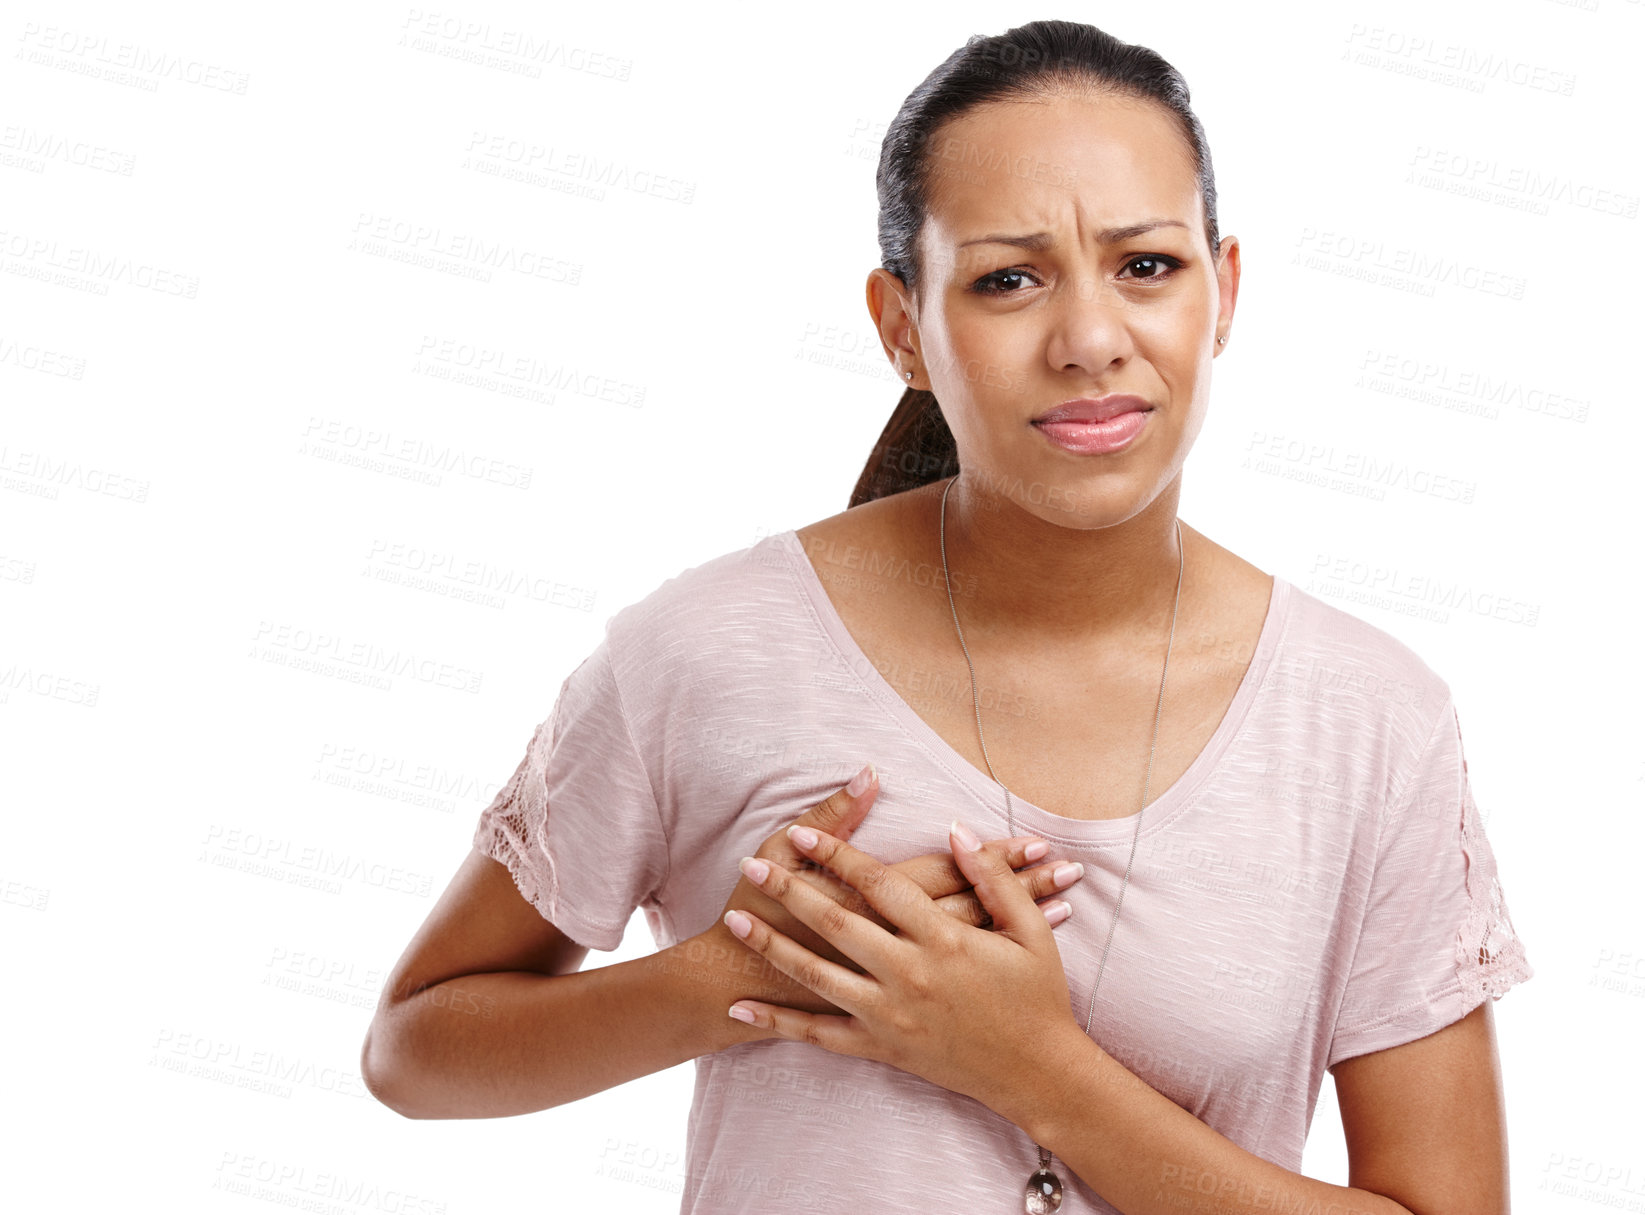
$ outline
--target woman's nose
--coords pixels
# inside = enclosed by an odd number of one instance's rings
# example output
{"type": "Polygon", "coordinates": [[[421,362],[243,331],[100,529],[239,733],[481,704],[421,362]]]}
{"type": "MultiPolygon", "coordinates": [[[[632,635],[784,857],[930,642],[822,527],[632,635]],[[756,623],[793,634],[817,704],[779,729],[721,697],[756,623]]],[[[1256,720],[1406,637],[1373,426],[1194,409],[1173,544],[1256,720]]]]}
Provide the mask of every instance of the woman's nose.
{"type": "Polygon", "coordinates": [[[1137,304],[1112,285],[1093,275],[1084,275],[1068,284],[1067,290],[1053,300],[1049,311],[1054,329],[1051,354],[1061,365],[1078,364],[1094,371],[1130,354],[1133,349],[1132,326],[1136,318],[1137,304]]]}

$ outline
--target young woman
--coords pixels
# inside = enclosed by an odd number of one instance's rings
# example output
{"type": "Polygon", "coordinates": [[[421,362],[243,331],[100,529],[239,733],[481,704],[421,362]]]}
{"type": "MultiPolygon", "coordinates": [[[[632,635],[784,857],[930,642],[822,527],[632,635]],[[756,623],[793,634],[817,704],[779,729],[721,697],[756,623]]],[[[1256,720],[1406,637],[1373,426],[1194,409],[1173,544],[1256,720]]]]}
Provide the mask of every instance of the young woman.
{"type": "Polygon", "coordinates": [[[371,1091],[407,1117],[486,1117],[542,1110],[688,1059],[697,1063],[683,1211],[1230,1211],[1494,1212],[1507,1210],[1506,1144],[1490,1000],[1530,976],[1469,791],[1456,710],[1445,681],[1391,636],[1258,569],[1177,518],[1183,466],[1209,409],[1212,363],[1228,346],[1241,272],[1237,240],[1219,236],[1210,156],[1180,76],[1153,52],[1069,22],[1037,22],[962,46],[907,99],[884,139],[879,175],[881,266],[868,276],[868,306],[906,391],[844,512],[689,569],[612,618],[604,642],[567,678],[511,780],[480,818],[473,853],[399,963],[362,1055],[371,1091]],[[1296,1172],[1324,1070],[1334,1075],[1351,1165],[1346,1188],[1296,1172]],[[587,948],[614,949],[635,906],[644,908],[660,951],[640,960],[579,972],[587,948]]]}

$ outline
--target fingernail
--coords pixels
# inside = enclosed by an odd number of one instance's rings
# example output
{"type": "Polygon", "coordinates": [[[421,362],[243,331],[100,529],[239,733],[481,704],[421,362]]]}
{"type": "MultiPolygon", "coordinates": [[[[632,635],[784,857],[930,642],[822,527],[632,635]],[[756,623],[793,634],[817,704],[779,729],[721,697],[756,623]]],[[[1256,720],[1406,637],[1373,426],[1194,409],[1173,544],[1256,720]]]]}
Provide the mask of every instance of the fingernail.
{"type": "Polygon", "coordinates": [[[854,776],[846,787],[847,794],[854,798],[861,796],[868,788],[872,781],[875,774],[874,765],[870,763],[854,776]]]}
{"type": "Polygon", "coordinates": [[[752,1011],[740,1005],[735,1005],[730,1007],[728,1011],[730,1016],[748,1024],[753,1024],[755,1019],[752,1011]]]}
{"type": "Polygon", "coordinates": [[[751,857],[743,857],[739,863],[739,869],[750,881],[757,885],[762,884],[769,875],[769,864],[762,859],[751,857]]]}
{"type": "Polygon", "coordinates": [[[1057,867],[1053,872],[1053,881],[1058,888],[1066,887],[1083,876],[1084,868],[1083,863],[1069,863],[1057,867]]]}
{"type": "Polygon", "coordinates": [[[725,913],[724,921],[730,930],[740,939],[746,938],[751,930],[751,921],[741,911],[731,910],[725,913]]]}
{"type": "Polygon", "coordinates": [[[1060,923],[1069,917],[1072,911],[1071,905],[1065,901],[1060,900],[1044,905],[1044,914],[1049,924],[1053,926],[1060,923]]]}
{"type": "Polygon", "coordinates": [[[809,849],[815,847],[818,841],[817,833],[808,827],[794,825],[788,829],[787,834],[797,847],[804,849],[809,849]]]}
{"type": "Polygon", "coordinates": [[[951,822],[951,831],[958,840],[963,848],[970,851],[978,851],[981,846],[980,840],[976,837],[966,825],[956,819],[951,822]]]}
{"type": "Polygon", "coordinates": [[[1030,861],[1036,861],[1041,859],[1049,853],[1049,846],[1046,841],[1040,840],[1027,845],[1024,850],[1025,858],[1030,861]]]}

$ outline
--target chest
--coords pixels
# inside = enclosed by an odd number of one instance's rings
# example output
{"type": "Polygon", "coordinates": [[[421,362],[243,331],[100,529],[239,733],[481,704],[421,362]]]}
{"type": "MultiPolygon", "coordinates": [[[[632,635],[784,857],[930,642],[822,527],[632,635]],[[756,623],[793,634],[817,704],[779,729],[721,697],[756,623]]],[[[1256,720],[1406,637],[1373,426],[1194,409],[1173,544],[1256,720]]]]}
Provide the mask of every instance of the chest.
{"type": "Polygon", "coordinates": [[[1090,820],[1129,816],[1160,796],[1188,771],[1215,733],[1238,690],[1260,630],[1234,620],[1179,619],[1166,668],[1167,634],[1114,645],[1101,652],[1000,644],[997,638],[966,635],[963,649],[946,596],[916,595],[874,584],[857,573],[846,577],[825,567],[817,572],[832,604],[871,668],[946,747],[984,775],[998,779],[1017,797],[1061,817],[1090,820]]]}

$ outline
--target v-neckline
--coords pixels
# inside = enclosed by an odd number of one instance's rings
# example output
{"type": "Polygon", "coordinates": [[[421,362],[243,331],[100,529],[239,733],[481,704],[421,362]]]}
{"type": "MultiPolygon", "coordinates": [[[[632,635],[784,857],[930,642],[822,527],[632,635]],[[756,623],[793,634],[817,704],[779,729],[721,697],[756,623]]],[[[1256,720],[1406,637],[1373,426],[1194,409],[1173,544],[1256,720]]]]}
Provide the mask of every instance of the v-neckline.
{"type": "MultiPolygon", "coordinates": [[[[811,603],[817,622],[866,691],[895,719],[932,760],[977,797],[980,811],[995,819],[1001,835],[1008,829],[1004,796],[994,780],[953,747],[905,701],[862,650],[827,593],[794,528],[775,535],[794,562],[794,572],[811,603]]],[[[1143,810],[1142,836],[1160,830],[1193,801],[1240,730],[1262,685],[1284,629],[1290,603],[1290,582],[1273,574],[1269,602],[1254,651],[1230,704],[1202,751],[1170,787],[1152,798],[1143,810]]],[[[1137,831],[1137,814],[1105,819],[1076,819],[1051,812],[1011,793],[1017,834],[1037,834],[1049,840],[1098,847],[1128,843],[1137,831]]]]}

